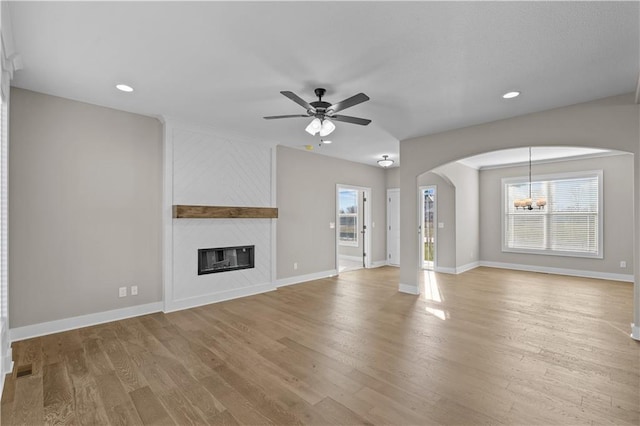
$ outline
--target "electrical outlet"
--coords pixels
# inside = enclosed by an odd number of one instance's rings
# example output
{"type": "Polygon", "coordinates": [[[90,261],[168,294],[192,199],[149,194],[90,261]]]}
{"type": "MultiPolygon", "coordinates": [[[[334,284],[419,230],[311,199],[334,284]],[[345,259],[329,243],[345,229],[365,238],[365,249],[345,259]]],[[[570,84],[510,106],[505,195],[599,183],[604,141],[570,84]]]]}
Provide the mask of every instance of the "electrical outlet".
{"type": "Polygon", "coordinates": [[[294,262],[293,267],[294,270],[297,270],[298,268],[298,263],[296,262],[294,262]]]}
{"type": "Polygon", "coordinates": [[[620,261],[620,268],[626,268],[627,264],[626,266],[626,261],[620,261]]]}
{"type": "Polygon", "coordinates": [[[119,296],[120,298],[128,296],[127,295],[127,287],[120,287],[119,290],[119,296]]]}
{"type": "Polygon", "coordinates": [[[138,287],[136,286],[131,286],[131,289],[130,294],[133,296],[138,295],[138,287]]]}

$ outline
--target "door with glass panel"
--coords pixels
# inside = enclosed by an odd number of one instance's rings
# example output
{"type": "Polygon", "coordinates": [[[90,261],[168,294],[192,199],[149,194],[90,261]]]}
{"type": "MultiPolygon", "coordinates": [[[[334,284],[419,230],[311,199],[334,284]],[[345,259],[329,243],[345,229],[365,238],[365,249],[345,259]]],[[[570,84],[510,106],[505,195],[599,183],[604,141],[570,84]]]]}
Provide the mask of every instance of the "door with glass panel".
{"type": "Polygon", "coordinates": [[[420,187],[419,195],[420,199],[420,207],[421,217],[420,221],[421,245],[420,245],[422,265],[423,269],[434,270],[436,259],[436,244],[437,240],[436,235],[437,211],[436,206],[436,186],[427,186],[425,187],[420,187]]]}
{"type": "Polygon", "coordinates": [[[336,242],[337,266],[338,272],[342,272],[369,267],[368,250],[370,246],[370,240],[368,231],[369,211],[368,204],[369,188],[355,187],[338,184],[336,202],[337,211],[336,242]]]}

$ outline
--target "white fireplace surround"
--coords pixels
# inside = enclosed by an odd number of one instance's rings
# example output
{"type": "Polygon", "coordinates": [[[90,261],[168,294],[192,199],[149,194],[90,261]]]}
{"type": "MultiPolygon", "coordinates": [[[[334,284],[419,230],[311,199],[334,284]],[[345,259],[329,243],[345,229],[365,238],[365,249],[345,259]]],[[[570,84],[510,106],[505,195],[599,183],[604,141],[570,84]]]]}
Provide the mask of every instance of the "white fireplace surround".
{"type": "Polygon", "coordinates": [[[244,141],[236,137],[222,137],[212,128],[186,123],[172,119],[164,119],[164,131],[163,260],[164,290],[163,311],[169,312],[254,294],[275,290],[276,219],[173,219],[172,206],[178,204],[191,205],[276,207],[275,146],[244,141]],[[255,267],[216,274],[198,275],[197,250],[201,248],[241,246],[255,245],[255,267]]]}

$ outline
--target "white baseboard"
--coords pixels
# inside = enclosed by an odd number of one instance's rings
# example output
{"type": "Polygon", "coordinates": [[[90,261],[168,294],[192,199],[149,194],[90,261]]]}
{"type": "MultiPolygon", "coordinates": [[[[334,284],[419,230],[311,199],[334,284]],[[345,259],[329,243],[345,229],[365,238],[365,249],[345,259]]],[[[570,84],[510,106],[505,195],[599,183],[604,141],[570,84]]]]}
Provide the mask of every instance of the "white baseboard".
{"type": "Polygon", "coordinates": [[[533,272],[537,272],[580,277],[610,280],[617,281],[630,282],[634,282],[634,276],[631,274],[621,274],[593,271],[577,270],[561,268],[537,266],[531,265],[514,264],[498,262],[482,261],[478,264],[481,266],[504,269],[517,270],[533,272]]]}
{"type": "Polygon", "coordinates": [[[338,275],[338,271],[334,269],[310,274],[295,276],[276,280],[276,287],[281,287],[298,284],[310,281],[331,277],[338,275]]]}
{"type": "Polygon", "coordinates": [[[75,329],[104,323],[133,317],[162,311],[163,302],[155,302],[146,304],[79,316],[14,328],[9,329],[9,335],[12,342],[75,329]]]}
{"type": "Polygon", "coordinates": [[[637,325],[633,323],[632,322],[631,327],[632,331],[630,337],[636,340],[640,341],[640,325],[637,325]]]}
{"type": "MultiPolygon", "coordinates": [[[[389,265],[387,262],[387,261],[382,260],[384,261],[372,261],[370,268],[376,268],[389,265]]],[[[390,265],[393,266],[397,266],[395,265],[390,265]]]]}
{"type": "Polygon", "coordinates": [[[456,267],[456,274],[458,274],[463,273],[476,268],[480,266],[480,262],[479,261],[475,261],[462,266],[456,267]]]}
{"type": "Polygon", "coordinates": [[[419,295],[420,293],[419,288],[416,286],[400,283],[399,286],[398,291],[404,293],[415,295],[419,295]]]}
{"type": "Polygon", "coordinates": [[[199,296],[165,302],[164,312],[172,312],[196,307],[224,301],[255,295],[276,290],[276,287],[271,283],[266,283],[245,287],[199,296]]]}
{"type": "Polygon", "coordinates": [[[2,370],[0,376],[0,395],[2,395],[4,384],[5,375],[10,374],[13,370],[14,363],[13,362],[12,349],[10,346],[2,357],[1,361],[0,359],[2,370]]]}

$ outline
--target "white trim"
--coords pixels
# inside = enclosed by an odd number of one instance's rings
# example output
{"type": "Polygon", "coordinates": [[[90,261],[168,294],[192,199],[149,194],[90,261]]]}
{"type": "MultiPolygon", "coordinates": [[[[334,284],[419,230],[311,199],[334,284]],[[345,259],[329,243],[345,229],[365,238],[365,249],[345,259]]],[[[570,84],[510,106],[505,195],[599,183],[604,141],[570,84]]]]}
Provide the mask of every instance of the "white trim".
{"type": "Polygon", "coordinates": [[[163,286],[163,294],[164,310],[168,310],[168,304],[173,298],[173,145],[173,127],[167,120],[163,120],[163,202],[162,218],[163,230],[162,238],[163,270],[162,278],[163,286]]]}
{"type": "Polygon", "coordinates": [[[276,290],[276,287],[271,283],[265,283],[256,285],[214,293],[182,299],[165,302],[165,313],[177,311],[229,300],[260,294],[276,290]]]}
{"type": "Polygon", "coordinates": [[[457,268],[435,266],[434,271],[438,273],[455,274],[457,273],[456,269],[457,268]]]}
{"type": "MultiPolygon", "coordinates": [[[[389,263],[390,256],[391,252],[391,241],[389,237],[390,229],[391,225],[390,221],[391,219],[390,210],[391,194],[397,194],[398,197],[400,197],[400,188],[387,188],[386,195],[386,208],[387,206],[386,213],[386,241],[386,251],[385,256],[387,264],[393,266],[399,266],[399,263],[395,264],[389,263]]],[[[398,245],[398,249],[401,247],[398,245]]],[[[399,252],[397,257],[399,258],[399,252]]]]}
{"type": "Polygon", "coordinates": [[[460,274],[476,268],[480,266],[480,262],[479,261],[475,261],[455,268],[456,274],[460,274]]]}
{"type": "Polygon", "coordinates": [[[593,271],[577,270],[571,269],[548,267],[529,265],[504,263],[502,262],[480,261],[479,266],[523,271],[547,273],[552,274],[572,276],[587,278],[601,279],[628,282],[633,282],[634,278],[632,274],[621,274],[593,271]]]}
{"type": "MultiPolygon", "coordinates": [[[[277,219],[271,219],[271,282],[275,283],[277,279],[277,219]]],[[[271,147],[271,207],[277,208],[277,147],[271,147]]]]}
{"type": "Polygon", "coordinates": [[[420,293],[419,289],[417,286],[406,284],[400,283],[398,289],[399,292],[409,294],[415,295],[419,295],[420,293]]]}
{"type": "Polygon", "coordinates": [[[334,269],[330,270],[319,272],[303,275],[301,275],[285,278],[280,279],[275,282],[275,285],[277,288],[286,286],[293,285],[315,280],[331,277],[338,275],[338,270],[334,269]]]}
{"type": "Polygon", "coordinates": [[[640,325],[636,325],[632,323],[631,326],[632,331],[630,335],[630,337],[636,340],[640,341],[640,325]]]}
{"type": "Polygon", "coordinates": [[[362,262],[362,257],[358,256],[339,255],[339,260],[344,260],[358,262],[362,262]]]}
{"type": "Polygon", "coordinates": [[[373,261],[371,264],[371,268],[376,268],[389,265],[390,266],[398,266],[396,265],[390,265],[387,261],[383,260],[381,261],[373,261]]]}
{"type": "Polygon", "coordinates": [[[161,301],[151,303],[84,315],[41,323],[15,328],[9,330],[10,337],[12,342],[75,329],[115,321],[162,311],[163,305],[161,301]]]}

